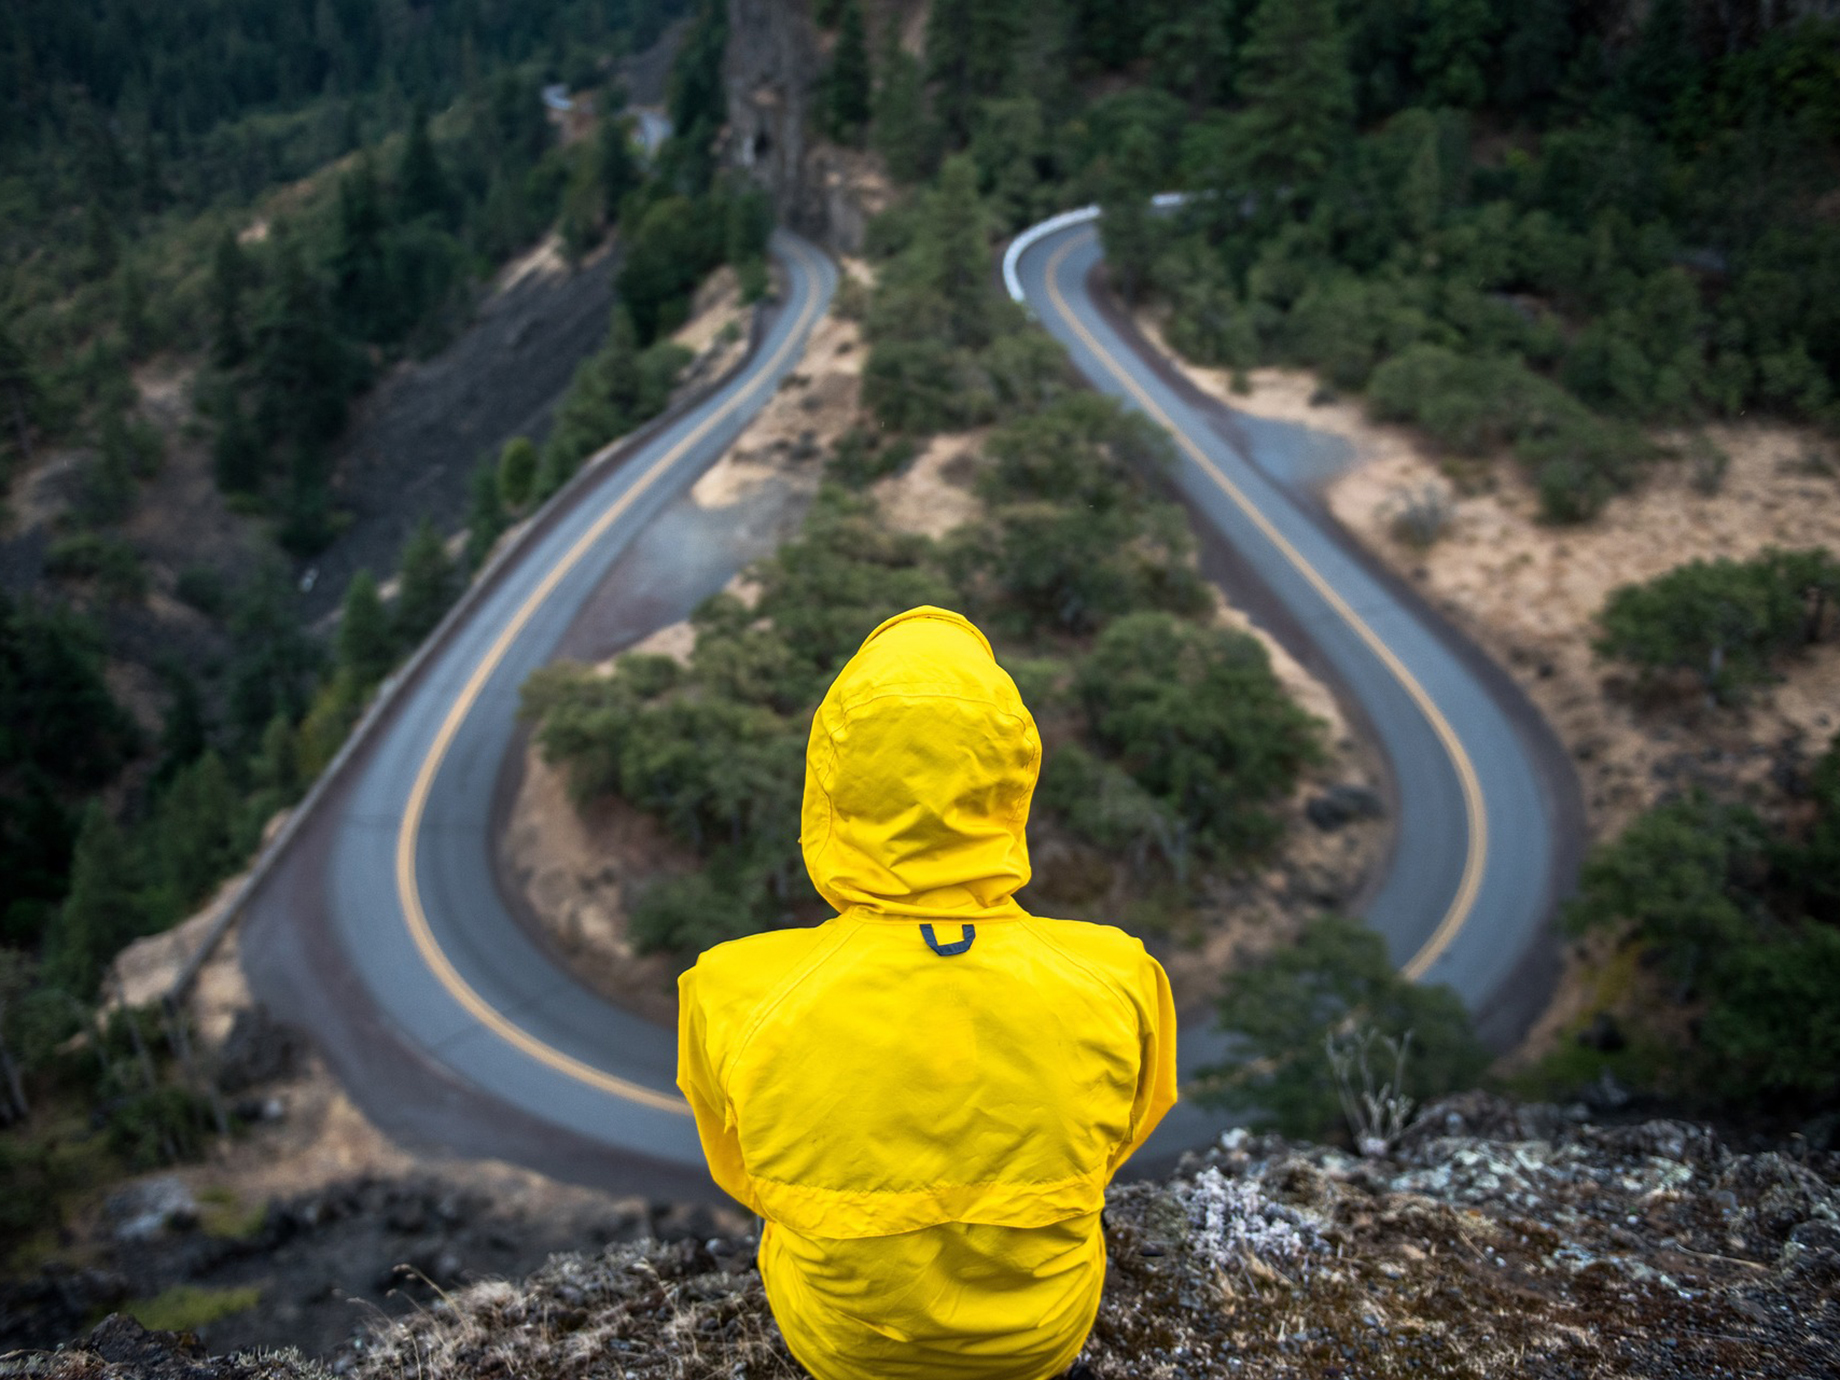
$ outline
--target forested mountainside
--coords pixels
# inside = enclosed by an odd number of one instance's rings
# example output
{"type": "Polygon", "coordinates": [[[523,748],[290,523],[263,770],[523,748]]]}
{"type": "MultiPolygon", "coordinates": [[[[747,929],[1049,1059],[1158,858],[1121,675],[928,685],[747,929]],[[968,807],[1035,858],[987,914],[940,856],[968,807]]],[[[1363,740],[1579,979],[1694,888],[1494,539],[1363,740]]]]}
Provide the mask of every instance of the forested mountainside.
{"type": "Polygon", "coordinates": [[[720,177],[707,138],[720,44],[685,51],[662,86],[672,116],[701,142],[667,141],[650,158],[637,142],[620,77],[680,14],[674,4],[463,7],[121,3],[93,7],[19,6],[0,28],[7,80],[0,106],[0,395],[7,498],[0,552],[0,1035],[0,1118],[9,1187],[4,1231],[15,1241],[57,1220],[59,1194],[126,1167],[190,1156],[227,1123],[185,1064],[183,1037],[154,1014],[99,1016],[106,968],[122,945],[186,917],[249,858],[275,813],[298,799],[334,754],[380,682],[425,636],[504,530],[567,481],[589,454],[664,407],[689,355],[664,337],[685,317],[691,291],[714,266],[733,260],[751,297],[765,291],[765,198],[720,177]],[[353,402],[465,329],[504,263],[522,255],[541,277],[610,253],[619,261],[605,334],[555,408],[541,443],[445,458],[472,485],[464,542],[424,521],[390,570],[357,571],[333,631],[306,626],[301,597],[317,576],[314,557],[345,528],[340,443],[353,402]],[[107,1134],[73,1150],[70,1133],[95,1105],[107,1134]],[[121,1061],[150,1042],[161,1058],[121,1061]]]}

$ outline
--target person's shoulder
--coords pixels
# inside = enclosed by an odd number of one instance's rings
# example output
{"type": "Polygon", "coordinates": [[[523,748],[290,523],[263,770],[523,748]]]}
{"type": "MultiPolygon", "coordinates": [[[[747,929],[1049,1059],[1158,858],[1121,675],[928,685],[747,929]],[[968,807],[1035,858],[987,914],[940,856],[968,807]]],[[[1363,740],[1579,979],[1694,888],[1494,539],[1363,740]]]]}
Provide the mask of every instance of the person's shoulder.
{"type": "Polygon", "coordinates": [[[1034,916],[1030,921],[1052,942],[1083,960],[1101,967],[1110,975],[1127,979],[1134,976],[1149,955],[1139,938],[1114,925],[1101,923],[1034,916]]]}
{"type": "Polygon", "coordinates": [[[823,927],[800,927],[759,933],[718,944],[703,952],[679,980],[680,992],[696,991],[705,1001],[727,1003],[765,994],[804,963],[824,937],[823,927]]]}

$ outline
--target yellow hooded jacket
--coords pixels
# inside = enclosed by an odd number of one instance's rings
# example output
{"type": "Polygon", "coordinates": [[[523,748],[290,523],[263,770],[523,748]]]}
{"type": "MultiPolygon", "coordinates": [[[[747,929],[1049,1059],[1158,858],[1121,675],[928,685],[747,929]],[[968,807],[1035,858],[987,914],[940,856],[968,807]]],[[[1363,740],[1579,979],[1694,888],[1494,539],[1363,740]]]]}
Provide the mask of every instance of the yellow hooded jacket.
{"type": "Polygon", "coordinates": [[[1034,721],[980,631],[957,613],[922,606],[882,623],[840,673],[816,713],[809,742],[800,839],[812,881],[840,914],[820,926],[760,934],[711,948],[680,980],[679,1087],[688,1098],[714,1180],[766,1221],[758,1259],[769,1302],[794,1357],[818,1380],[1046,1380],[1072,1363],[1095,1318],[1106,1263],[1099,1219],[1106,1183],[1176,1101],[1175,1019],[1166,974],[1138,940],[1111,926],[1033,917],[1011,898],[1031,877],[1024,830],[1042,753],[1034,721]]]}

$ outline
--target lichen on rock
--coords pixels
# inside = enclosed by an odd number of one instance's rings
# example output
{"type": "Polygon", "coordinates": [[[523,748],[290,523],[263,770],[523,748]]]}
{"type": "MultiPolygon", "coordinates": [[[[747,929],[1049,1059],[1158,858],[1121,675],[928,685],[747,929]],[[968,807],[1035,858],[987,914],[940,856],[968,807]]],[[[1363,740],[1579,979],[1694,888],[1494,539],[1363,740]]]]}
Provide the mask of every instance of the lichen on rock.
{"type": "MultiPolygon", "coordinates": [[[[1613,1128],[1575,1122],[1553,1107],[1520,1107],[1473,1093],[1427,1109],[1386,1157],[1357,1158],[1338,1150],[1233,1131],[1164,1180],[1114,1185],[1103,1218],[1109,1268],[1100,1312],[1082,1359],[1100,1380],[1254,1377],[1797,1376],[1840,1374],[1840,1155],[1739,1154],[1704,1128],[1667,1120],[1613,1128]]],[[[636,1380],[778,1380],[799,1375],[766,1305],[749,1237],[661,1242],[648,1238],[591,1255],[560,1255],[524,1283],[488,1282],[455,1294],[320,1363],[285,1357],[207,1359],[172,1337],[134,1340],[143,1370],[125,1370],[103,1350],[124,1347],[122,1324],[57,1353],[5,1359],[18,1373],[109,1380],[132,1373],[220,1380],[322,1380],[327,1370],[356,1377],[632,1377],[636,1380]],[[162,1346],[177,1359],[164,1371],[145,1359],[162,1346]]]]}

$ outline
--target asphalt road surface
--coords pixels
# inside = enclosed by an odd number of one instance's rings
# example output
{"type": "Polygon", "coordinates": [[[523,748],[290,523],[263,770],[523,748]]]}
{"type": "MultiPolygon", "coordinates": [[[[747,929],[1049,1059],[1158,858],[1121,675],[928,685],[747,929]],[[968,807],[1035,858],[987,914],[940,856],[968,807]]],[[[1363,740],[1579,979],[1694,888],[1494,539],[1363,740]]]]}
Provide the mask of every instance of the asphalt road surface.
{"type": "Polygon", "coordinates": [[[606,575],[660,513],[721,455],[797,362],[837,283],[833,263],[797,237],[780,234],[774,244],[786,283],[784,298],[742,370],[706,399],[607,462],[557,502],[557,510],[449,619],[275,869],[247,904],[240,952],[257,995],[283,1018],[308,1029],[358,1104],[384,1129],[409,1142],[504,1158],[571,1178],[644,1191],[711,1194],[691,1119],[674,1085],[676,1034],[605,1003],[560,967],[518,924],[497,885],[492,815],[500,765],[516,743],[520,685],[546,662],[606,575]]]}
{"type": "MultiPolygon", "coordinates": [[[[1576,781],[1562,747],[1518,687],[1407,588],[1366,557],[1314,500],[1310,484],[1321,476],[1320,451],[1303,428],[1245,418],[1204,397],[1161,360],[1094,282],[1103,253],[1092,221],[1073,212],[1024,235],[1006,260],[1007,285],[1065,347],[1088,382],[1164,427],[1177,444],[1176,490],[1204,537],[1227,549],[1235,575],[1233,592],[1333,686],[1343,704],[1377,741],[1389,771],[1393,839],[1387,866],[1361,908],[1362,917],[1385,937],[1393,961],[1411,978],[1451,984],[1487,1034],[1503,1045],[1525,1030],[1549,990],[1558,957],[1551,924],[1556,905],[1575,877],[1580,839],[1576,781]]],[[[1145,1149],[1167,1151],[1204,1131],[1207,1119],[1180,1105],[1145,1149]]],[[[1223,1054],[1222,1043],[1203,1026],[1184,1025],[1180,1050],[1184,1073],[1223,1054]]]]}
{"type": "MultiPolygon", "coordinates": [[[[835,285],[835,268],[806,243],[786,234],[775,241],[788,289],[746,366],[718,390],[581,479],[444,625],[249,901],[240,950],[256,994],[283,1018],[307,1028],[367,1116],[405,1143],[506,1160],[619,1190],[713,1197],[690,1118],[674,1087],[675,1034],[604,1002],[575,980],[519,925],[495,875],[494,797],[504,760],[519,744],[515,719],[520,683],[551,658],[584,605],[659,514],[714,462],[796,362],[835,285]]],[[[1309,449],[1301,428],[1271,428],[1234,439],[1198,397],[1186,398],[1086,289],[1098,251],[1089,228],[1079,226],[1036,242],[1016,263],[1027,300],[1098,388],[1122,395],[1176,433],[1184,454],[1177,482],[1198,521],[1231,550],[1311,663],[1320,665],[1379,739],[1395,778],[1397,847],[1365,913],[1413,975],[1451,981],[1479,1011],[1543,987],[1550,913],[1569,866],[1565,758],[1509,681],[1352,550],[1281,476],[1309,449]]],[[[1181,1105],[1131,1166],[1150,1173],[1227,1123],[1181,1105]]],[[[1189,1068],[1220,1052],[1216,1038],[1184,1022],[1182,1063],[1189,1068]]]]}

